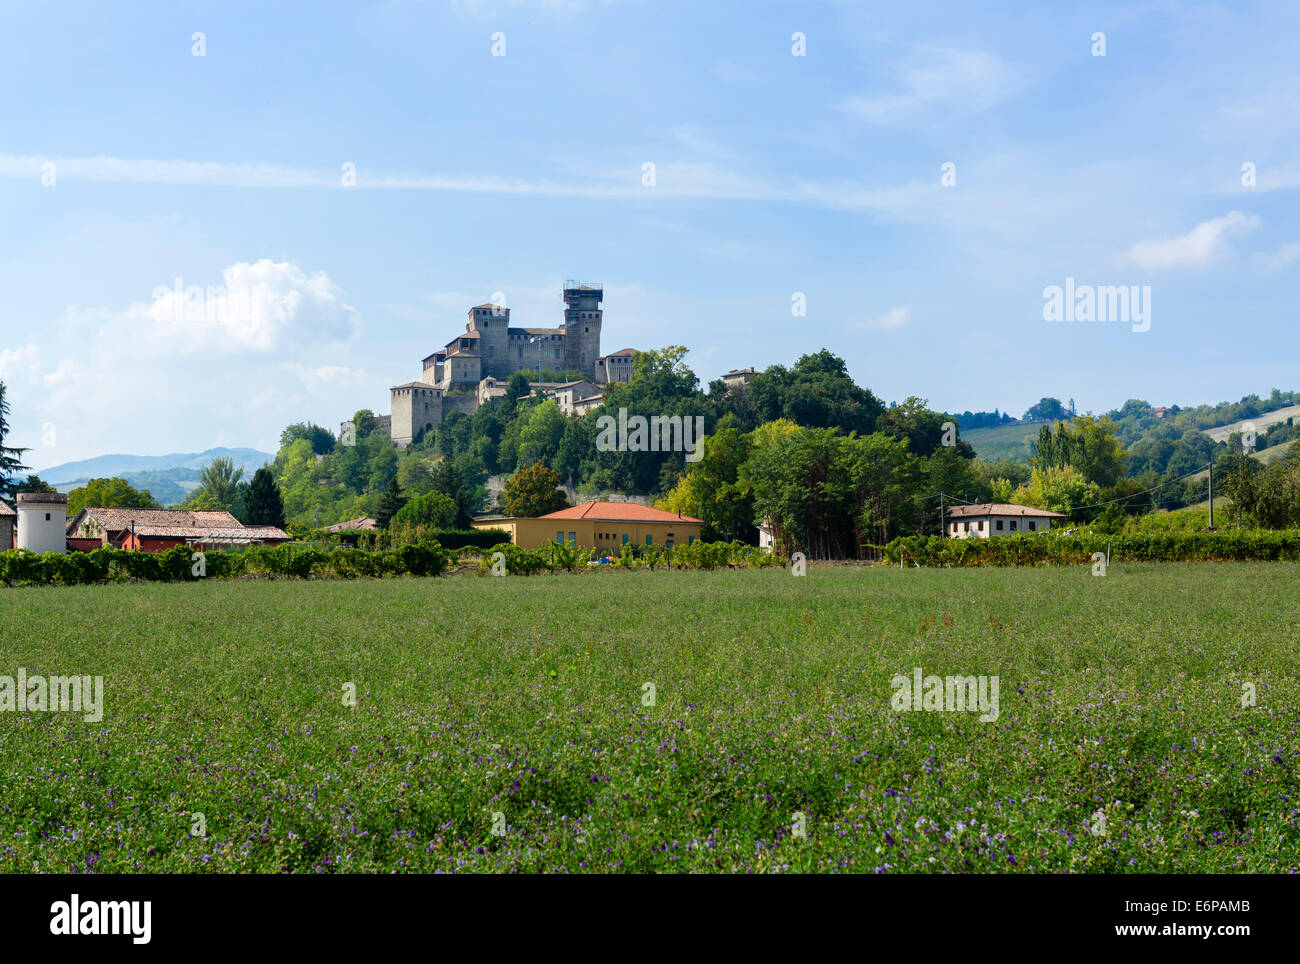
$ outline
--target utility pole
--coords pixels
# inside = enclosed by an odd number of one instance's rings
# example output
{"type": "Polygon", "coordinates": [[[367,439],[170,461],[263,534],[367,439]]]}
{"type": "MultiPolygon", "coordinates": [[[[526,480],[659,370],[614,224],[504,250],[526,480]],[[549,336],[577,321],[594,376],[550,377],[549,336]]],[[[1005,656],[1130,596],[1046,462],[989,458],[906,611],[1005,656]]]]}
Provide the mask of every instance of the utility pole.
{"type": "Polygon", "coordinates": [[[946,534],[945,520],[944,493],[940,492],[940,503],[941,507],[940,512],[940,536],[945,538],[946,534]]]}
{"type": "Polygon", "coordinates": [[[1208,488],[1209,500],[1209,522],[1208,524],[1210,529],[1214,529],[1213,502],[1214,495],[1213,490],[1213,460],[1209,464],[1209,484],[1208,488]]]}

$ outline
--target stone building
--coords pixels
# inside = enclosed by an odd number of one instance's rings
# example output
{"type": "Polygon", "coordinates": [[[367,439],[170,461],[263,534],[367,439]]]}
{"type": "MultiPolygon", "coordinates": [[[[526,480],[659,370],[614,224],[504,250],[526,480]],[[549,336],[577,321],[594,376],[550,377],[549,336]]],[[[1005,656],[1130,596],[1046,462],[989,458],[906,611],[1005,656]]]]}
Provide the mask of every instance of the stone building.
{"type": "Polygon", "coordinates": [[[0,500],[0,552],[14,548],[15,529],[17,517],[16,510],[0,500]]]}
{"type": "MultiPolygon", "coordinates": [[[[608,356],[600,355],[603,285],[566,280],[562,293],[565,306],[563,320],[559,328],[511,327],[511,309],[501,304],[483,304],[469,308],[465,331],[422,360],[421,379],[390,387],[391,415],[387,416],[389,437],[400,446],[408,445],[423,433],[433,429],[453,411],[474,412],[486,399],[504,396],[508,377],[519,371],[577,371],[595,385],[630,381],[634,349],[623,349],[608,356]]],[[[591,409],[593,393],[571,399],[574,413],[591,409]]],[[[340,425],[340,445],[356,442],[350,422],[340,425]]]]}

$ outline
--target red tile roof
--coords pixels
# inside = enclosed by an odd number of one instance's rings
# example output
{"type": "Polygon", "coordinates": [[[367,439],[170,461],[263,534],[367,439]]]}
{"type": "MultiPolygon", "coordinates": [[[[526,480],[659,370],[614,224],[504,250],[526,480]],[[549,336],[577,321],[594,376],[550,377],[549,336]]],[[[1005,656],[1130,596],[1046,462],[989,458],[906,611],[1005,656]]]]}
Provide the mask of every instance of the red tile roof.
{"type": "Polygon", "coordinates": [[[1019,516],[1065,518],[1062,514],[1031,507],[1014,504],[981,504],[954,507],[947,509],[947,515],[951,518],[958,518],[970,516],[982,517],[987,516],[1019,516]]]}
{"type": "Polygon", "coordinates": [[[584,519],[601,521],[687,523],[702,524],[702,520],[635,503],[625,502],[591,501],[583,504],[541,516],[545,519],[584,519]]]}

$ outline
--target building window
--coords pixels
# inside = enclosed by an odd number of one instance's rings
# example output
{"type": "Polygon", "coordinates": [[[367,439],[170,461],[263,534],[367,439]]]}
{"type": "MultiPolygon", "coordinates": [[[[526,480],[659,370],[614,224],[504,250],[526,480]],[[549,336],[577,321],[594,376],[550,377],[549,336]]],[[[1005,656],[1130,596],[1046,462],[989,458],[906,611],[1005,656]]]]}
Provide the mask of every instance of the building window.
{"type": "Polygon", "coordinates": [[[1027,523],[1030,531],[1036,531],[1036,521],[1030,521],[1027,523]]]}
{"type": "Polygon", "coordinates": [[[981,532],[985,531],[986,522],[981,520],[978,524],[979,530],[981,532]]]}
{"type": "Polygon", "coordinates": [[[672,539],[666,539],[666,548],[671,549],[673,548],[674,542],[672,539]]]}
{"type": "Polygon", "coordinates": [[[576,545],[576,533],[570,530],[569,534],[569,541],[570,545],[576,545]]]}
{"type": "Polygon", "coordinates": [[[626,546],[629,542],[629,535],[626,533],[622,533],[622,545],[626,546]]]}
{"type": "Polygon", "coordinates": [[[996,520],[996,531],[1003,531],[1004,527],[1004,520],[996,520]]]}
{"type": "Polygon", "coordinates": [[[563,545],[564,541],[564,535],[563,531],[557,531],[557,536],[556,540],[557,544],[563,545]]]}
{"type": "Polygon", "coordinates": [[[692,544],[695,540],[695,536],[691,535],[693,536],[688,536],[688,546],[692,544]]]}
{"type": "Polygon", "coordinates": [[[49,522],[50,520],[51,522],[51,514],[49,513],[45,513],[45,521],[49,522]]]}
{"type": "Polygon", "coordinates": [[[648,534],[645,537],[645,544],[648,546],[652,545],[652,535],[648,534]]]}
{"type": "Polygon", "coordinates": [[[1013,520],[1010,523],[1010,529],[1014,532],[1017,528],[1017,522],[1013,520]]]}

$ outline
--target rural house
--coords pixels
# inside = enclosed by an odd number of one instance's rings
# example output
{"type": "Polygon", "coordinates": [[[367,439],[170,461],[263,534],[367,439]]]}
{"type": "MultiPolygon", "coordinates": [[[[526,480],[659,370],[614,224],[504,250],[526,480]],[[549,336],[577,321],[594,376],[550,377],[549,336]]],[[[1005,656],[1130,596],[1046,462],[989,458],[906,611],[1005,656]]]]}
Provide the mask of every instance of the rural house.
{"type": "Polygon", "coordinates": [[[14,548],[15,530],[17,515],[16,510],[0,500],[0,552],[14,548]]]}
{"type": "Polygon", "coordinates": [[[208,549],[226,546],[273,544],[289,541],[289,535],[277,527],[245,527],[228,511],[85,507],[67,523],[66,534],[69,548],[84,551],[104,546],[152,552],[164,551],[179,545],[208,549]]]}
{"type": "Polygon", "coordinates": [[[703,524],[702,520],[635,503],[592,501],[583,504],[534,518],[509,517],[476,519],[473,523],[475,529],[501,529],[509,531],[512,544],[528,548],[536,548],[549,543],[561,543],[598,549],[615,555],[626,545],[673,547],[678,544],[690,544],[699,539],[703,524]]]}
{"type": "Polygon", "coordinates": [[[981,504],[955,507],[947,511],[947,536],[951,538],[988,538],[993,535],[1001,535],[1048,531],[1051,527],[1052,520],[1066,518],[1062,514],[1015,504],[981,504]]]}

